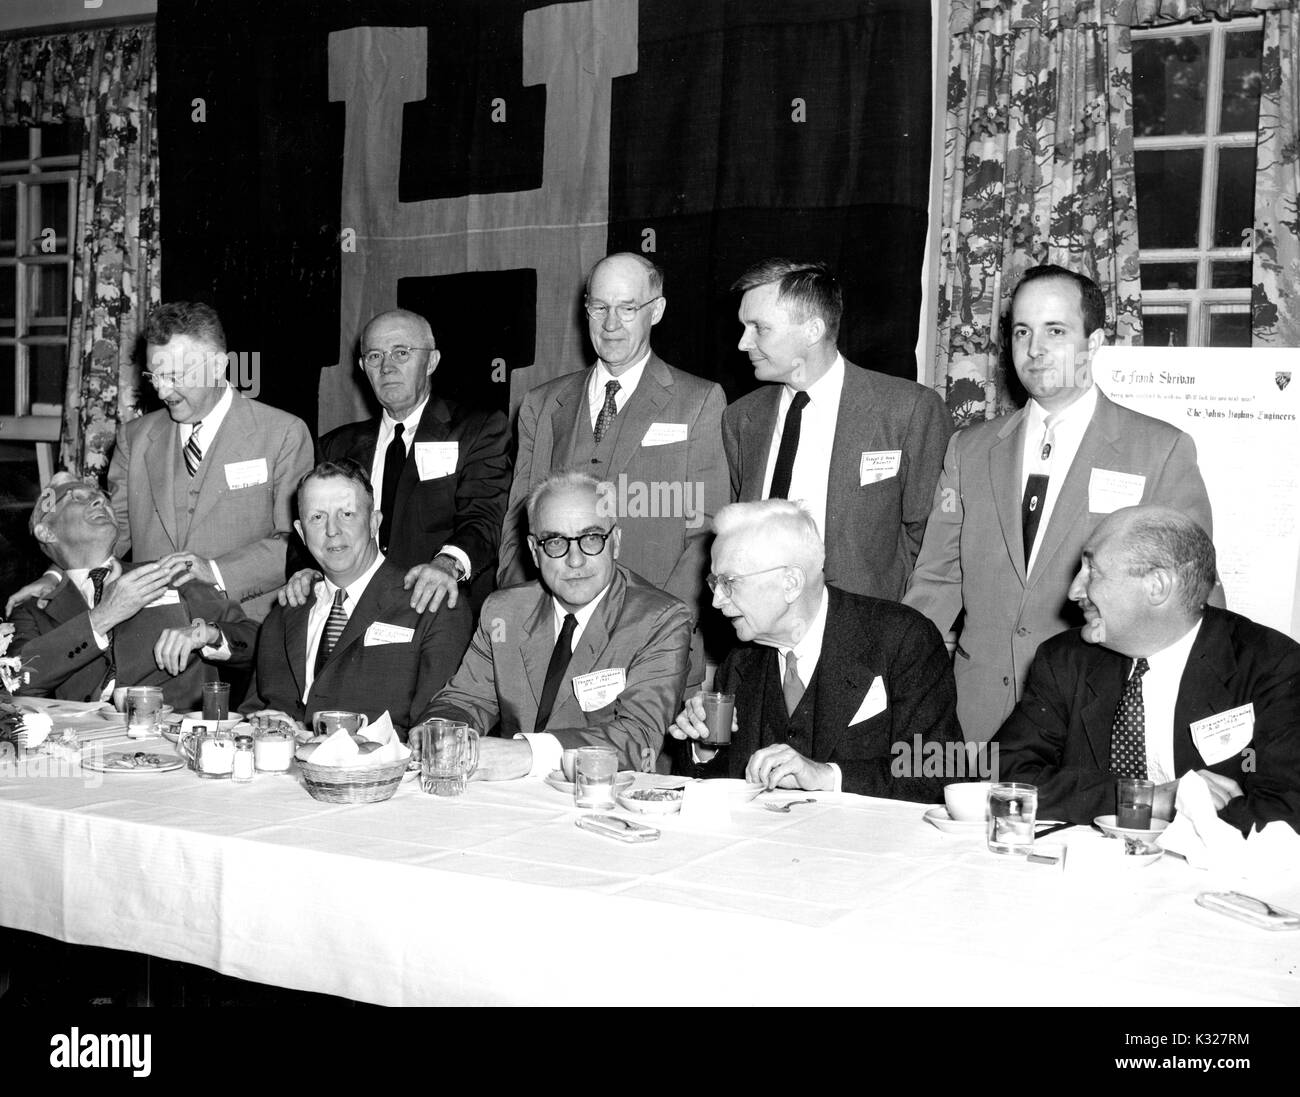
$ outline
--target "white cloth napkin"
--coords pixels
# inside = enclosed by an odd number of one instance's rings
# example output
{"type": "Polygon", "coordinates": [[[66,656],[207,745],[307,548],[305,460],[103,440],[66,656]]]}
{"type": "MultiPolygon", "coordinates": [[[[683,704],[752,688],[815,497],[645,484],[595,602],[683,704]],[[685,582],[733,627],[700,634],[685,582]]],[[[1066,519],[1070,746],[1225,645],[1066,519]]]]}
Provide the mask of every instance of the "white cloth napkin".
{"type": "Polygon", "coordinates": [[[39,712],[26,712],[21,719],[21,728],[25,734],[23,746],[29,750],[34,750],[47,740],[53,729],[53,721],[50,716],[39,712]]]}
{"type": "Polygon", "coordinates": [[[1175,802],[1176,817],[1156,841],[1165,849],[1183,856],[1193,867],[1232,877],[1248,878],[1259,877],[1276,880],[1280,877],[1300,875],[1300,835],[1286,823],[1276,821],[1243,837],[1238,829],[1219,818],[1208,785],[1198,774],[1191,772],[1179,779],[1175,802]]]}
{"type": "Polygon", "coordinates": [[[386,710],[381,716],[356,733],[363,740],[382,744],[379,749],[363,756],[357,743],[346,729],[338,729],[317,746],[310,759],[311,764],[331,766],[380,765],[409,759],[411,750],[398,739],[389,714],[386,710]]]}

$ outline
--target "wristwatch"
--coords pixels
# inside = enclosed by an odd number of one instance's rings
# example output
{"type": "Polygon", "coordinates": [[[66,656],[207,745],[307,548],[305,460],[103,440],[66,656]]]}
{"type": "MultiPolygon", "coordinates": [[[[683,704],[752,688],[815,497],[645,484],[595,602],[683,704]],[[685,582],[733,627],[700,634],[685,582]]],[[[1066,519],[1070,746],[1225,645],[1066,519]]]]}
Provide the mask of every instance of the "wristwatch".
{"type": "Polygon", "coordinates": [[[466,570],[457,558],[448,553],[438,553],[433,560],[444,559],[450,562],[452,566],[452,573],[457,582],[463,581],[466,575],[466,570]]]}

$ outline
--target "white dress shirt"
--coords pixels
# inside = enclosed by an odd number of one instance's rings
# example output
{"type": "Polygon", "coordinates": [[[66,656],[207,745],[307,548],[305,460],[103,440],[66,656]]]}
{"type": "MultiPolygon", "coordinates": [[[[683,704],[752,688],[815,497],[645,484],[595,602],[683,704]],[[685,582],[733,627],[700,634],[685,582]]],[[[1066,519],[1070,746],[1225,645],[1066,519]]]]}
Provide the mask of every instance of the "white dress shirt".
{"type": "MultiPolygon", "coordinates": [[[[182,450],[188,443],[192,435],[197,435],[197,443],[205,461],[216,438],[217,434],[233,403],[234,391],[228,384],[223,383],[224,391],[217,403],[202,419],[197,428],[184,424],[178,424],[179,432],[179,444],[182,450]]],[[[215,560],[209,558],[208,563],[214,577],[216,586],[224,591],[226,588],[222,574],[215,560]]]]}
{"type": "MultiPolygon", "coordinates": [[[[528,741],[532,752],[532,761],[528,776],[544,776],[559,768],[564,748],[556,737],[547,732],[535,733],[518,732],[513,738],[528,741]]],[[[571,640],[570,652],[576,650],[579,640],[595,611],[609,590],[608,586],[584,606],[573,611],[576,624],[571,640]]],[[[565,617],[570,611],[564,608],[556,599],[552,598],[554,639],[558,641],[565,617]]]]}
{"type": "Polygon", "coordinates": [[[1097,406],[1097,390],[1094,384],[1084,395],[1054,415],[1051,430],[1046,427],[1049,412],[1032,397],[1026,405],[1026,421],[1023,433],[1020,492],[1022,499],[1030,474],[1041,474],[1049,476],[1037,533],[1026,569],[1027,574],[1032,570],[1063,483],[1070,470],[1097,406]],[[1050,448],[1044,458],[1045,448],[1050,442],[1050,448]]]}
{"type": "MultiPolygon", "coordinates": [[[[316,657],[334,599],[335,593],[339,588],[327,578],[315,587],[315,600],[309,613],[303,698],[305,703],[314,682],[316,657]]],[[[347,595],[341,607],[345,617],[349,619],[372,578],[386,560],[383,552],[377,552],[376,557],[370,568],[345,588],[347,595]]]]}
{"type": "Polygon", "coordinates": [[[612,380],[618,381],[620,386],[615,395],[616,408],[620,413],[638,386],[652,352],[648,351],[640,360],[617,377],[610,373],[603,361],[598,359],[590,374],[587,391],[591,424],[593,432],[605,401],[607,383],[612,380]]]}
{"type": "MultiPolygon", "coordinates": [[[[826,537],[826,515],[828,482],[840,401],[846,369],[843,357],[838,353],[834,362],[825,374],[806,390],[810,401],[802,410],[799,443],[792,472],[788,498],[801,501],[807,506],[824,541],[826,537]]],[[[763,499],[769,495],[787,415],[797,389],[783,385],[763,483],[763,499]]]]}
{"type": "MultiPolygon", "coordinates": [[[[1179,690],[1190,652],[1200,630],[1199,620],[1184,636],[1160,652],[1147,657],[1148,669],[1141,681],[1143,694],[1144,718],[1148,778],[1159,785],[1173,781],[1177,776],[1174,758],[1174,714],[1179,690]]],[[[1130,677],[1135,660],[1129,660],[1130,677]]]]}
{"type": "MultiPolygon", "coordinates": [[[[387,450],[393,438],[398,420],[393,419],[385,409],[382,414],[370,476],[373,490],[376,494],[375,505],[380,508],[387,450]]],[[[409,458],[421,418],[429,399],[427,395],[425,399],[415,406],[409,414],[400,421],[403,427],[402,443],[409,458]]],[[[471,571],[470,562],[466,553],[458,547],[444,544],[435,555],[446,554],[458,561],[463,569],[462,580],[469,580],[471,571]]]]}

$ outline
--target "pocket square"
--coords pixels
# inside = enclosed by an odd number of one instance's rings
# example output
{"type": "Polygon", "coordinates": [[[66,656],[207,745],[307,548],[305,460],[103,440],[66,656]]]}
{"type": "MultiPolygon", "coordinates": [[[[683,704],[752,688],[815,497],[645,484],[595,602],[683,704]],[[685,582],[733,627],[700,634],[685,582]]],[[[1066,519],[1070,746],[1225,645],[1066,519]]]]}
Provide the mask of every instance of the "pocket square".
{"type": "Polygon", "coordinates": [[[849,727],[871,718],[883,712],[887,707],[887,698],[885,686],[883,680],[880,676],[876,676],[854,716],[849,722],[849,727]]]}

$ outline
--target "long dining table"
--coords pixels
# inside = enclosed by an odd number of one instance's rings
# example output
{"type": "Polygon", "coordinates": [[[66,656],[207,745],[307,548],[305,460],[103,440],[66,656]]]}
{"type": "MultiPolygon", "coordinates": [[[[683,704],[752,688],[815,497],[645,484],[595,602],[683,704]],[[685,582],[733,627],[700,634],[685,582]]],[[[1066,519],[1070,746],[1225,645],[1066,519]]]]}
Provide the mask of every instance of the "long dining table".
{"type": "MultiPolygon", "coordinates": [[[[411,778],[383,803],[336,805],[314,800],[294,775],[259,775],[250,784],[202,780],[189,771],[91,774],[70,765],[0,765],[0,924],[73,943],[127,950],[200,965],[242,979],[380,1004],[999,1004],[1014,990],[1016,1004],[1300,1004],[1300,933],[1273,933],[1238,923],[1195,905],[1197,893],[1234,886],[1171,855],[1141,865],[1093,828],[1071,827],[1046,840],[1067,850],[1063,869],[989,853],[980,830],[945,834],[925,820],[927,805],[824,792],[782,814],[738,796],[705,817],[641,817],[662,830],[657,841],[625,845],[578,828],[572,798],[538,778],[471,784],[460,797],[427,796],[411,778]]],[[[1293,876],[1260,897],[1300,909],[1300,883],[1293,876]]],[[[161,741],[140,749],[173,750],[161,741]]]]}

